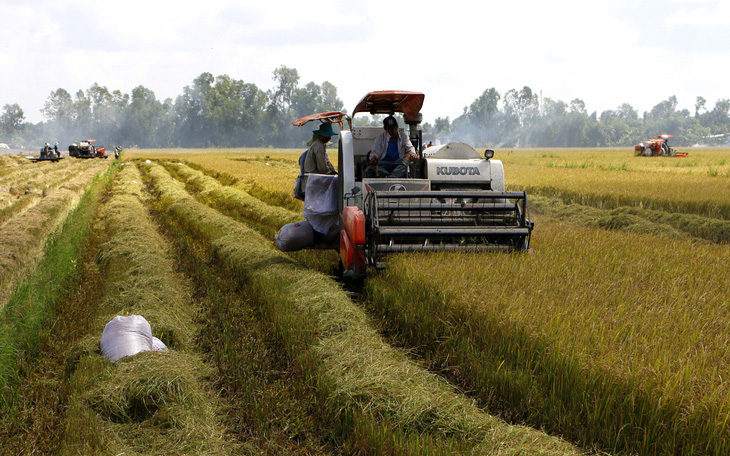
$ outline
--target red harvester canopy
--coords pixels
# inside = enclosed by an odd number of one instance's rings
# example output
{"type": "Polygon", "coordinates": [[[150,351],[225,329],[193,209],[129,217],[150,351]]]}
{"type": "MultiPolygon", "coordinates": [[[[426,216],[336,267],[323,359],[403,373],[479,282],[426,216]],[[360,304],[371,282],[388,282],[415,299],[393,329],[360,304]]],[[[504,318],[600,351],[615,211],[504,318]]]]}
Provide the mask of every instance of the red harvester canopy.
{"type": "Polygon", "coordinates": [[[392,114],[396,112],[400,112],[410,119],[416,119],[422,107],[425,95],[419,92],[399,91],[375,91],[369,93],[360,100],[352,114],[353,118],[358,112],[368,112],[371,114],[392,114]]]}

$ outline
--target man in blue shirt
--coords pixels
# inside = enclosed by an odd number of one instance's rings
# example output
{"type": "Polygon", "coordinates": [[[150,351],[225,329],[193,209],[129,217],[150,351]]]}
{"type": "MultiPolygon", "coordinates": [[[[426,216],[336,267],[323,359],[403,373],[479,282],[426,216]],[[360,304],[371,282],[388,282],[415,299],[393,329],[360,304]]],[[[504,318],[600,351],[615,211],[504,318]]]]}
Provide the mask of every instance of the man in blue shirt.
{"type": "Polygon", "coordinates": [[[406,133],[399,130],[397,120],[392,116],[387,116],[383,122],[384,130],[374,141],[370,154],[370,165],[366,173],[366,177],[391,177],[400,178],[405,176],[409,162],[418,160],[418,156],[406,133]]]}

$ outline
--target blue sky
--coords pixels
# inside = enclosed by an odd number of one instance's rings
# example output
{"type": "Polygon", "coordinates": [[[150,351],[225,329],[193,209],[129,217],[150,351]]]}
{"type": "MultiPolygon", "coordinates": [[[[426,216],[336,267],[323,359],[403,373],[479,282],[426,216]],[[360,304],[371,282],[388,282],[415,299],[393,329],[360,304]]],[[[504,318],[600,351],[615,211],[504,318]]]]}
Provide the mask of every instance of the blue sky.
{"type": "Polygon", "coordinates": [[[94,83],[127,93],[140,84],[152,90],[159,99],[174,98],[202,72],[228,75],[267,90],[274,86],[273,71],[281,65],[298,69],[301,84],[332,82],[349,111],[367,91],[391,89],[422,91],[426,96],[423,113],[427,122],[439,117],[456,117],[485,90],[494,87],[501,93],[526,86],[545,97],[568,102],[580,97],[589,112],[613,109],[627,102],[641,113],[673,95],[678,97],[680,107],[693,111],[697,95],[705,98],[710,109],[718,99],[730,97],[730,0],[610,0],[587,2],[583,0],[472,1],[332,1],[324,2],[207,0],[199,3],[162,0],[107,2],[84,0],[0,0],[4,44],[0,48],[0,105],[19,103],[30,123],[44,120],[40,112],[50,93],[61,87],[72,93],[87,89],[94,83]]]}

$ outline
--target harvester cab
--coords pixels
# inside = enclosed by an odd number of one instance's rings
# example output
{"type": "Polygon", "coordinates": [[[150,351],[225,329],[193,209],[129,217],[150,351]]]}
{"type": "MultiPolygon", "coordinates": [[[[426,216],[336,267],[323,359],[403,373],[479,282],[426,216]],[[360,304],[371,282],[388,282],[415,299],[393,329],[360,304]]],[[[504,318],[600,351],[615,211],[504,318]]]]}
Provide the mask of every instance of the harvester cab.
{"type": "Polygon", "coordinates": [[[376,173],[366,173],[371,148],[376,137],[384,131],[382,127],[352,126],[350,117],[343,113],[334,112],[311,115],[293,122],[298,126],[313,120],[339,123],[341,128],[338,146],[337,208],[342,221],[338,248],[342,265],[342,276],[354,278],[363,278],[368,267],[384,267],[383,257],[389,253],[421,251],[516,251],[528,249],[533,224],[529,219],[526,192],[506,192],[502,161],[492,159],[494,152],[486,149],[483,156],[466,143],[452,143],[422,148],[422,133],[419,127],[424,94],[417,92],[395,91],[369,92],[357,105],[351,116],[362,112],[387,115],[400,114],[408,128],[408,135],[420,158],[411,165],[405,177],[365,177],[376,173]],[[349,129],[344,129],[343,122],[348,124],[349,129]]]}

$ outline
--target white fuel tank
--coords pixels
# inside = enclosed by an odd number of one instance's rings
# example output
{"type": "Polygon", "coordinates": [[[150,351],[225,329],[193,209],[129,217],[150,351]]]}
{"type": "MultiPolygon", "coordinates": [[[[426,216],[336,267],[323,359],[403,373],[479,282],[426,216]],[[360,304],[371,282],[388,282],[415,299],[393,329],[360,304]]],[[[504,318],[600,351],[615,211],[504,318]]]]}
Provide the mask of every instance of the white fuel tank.
{"type": "Polygon", "coordinates": [[[470,145],[463,143],[450,143],[442,145],[429,147],[424,150],[423,155],[426,162],[425,169],[425,177],[430,180],[432,185],[437,184],[465,186],[483,186],[488,185],[492,191],[504,191],[504,174],[501,160],[488,160],[482,156],[470,145]]]}

